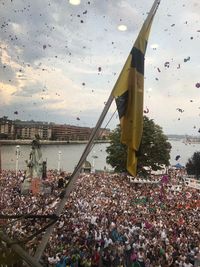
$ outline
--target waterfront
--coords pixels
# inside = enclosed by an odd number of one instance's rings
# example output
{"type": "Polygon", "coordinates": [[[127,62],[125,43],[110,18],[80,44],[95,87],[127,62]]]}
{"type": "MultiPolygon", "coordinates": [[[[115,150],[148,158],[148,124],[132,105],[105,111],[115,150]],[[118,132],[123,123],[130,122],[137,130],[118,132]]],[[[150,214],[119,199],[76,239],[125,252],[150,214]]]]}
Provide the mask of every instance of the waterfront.
{"type": "MultiPolygon", "coordinates": [[[[78,162],[81,155],[86,145],[87,144],[70,144],[62,145],[42,145],[41,147],[43,156],[43,160],[47,160],[47,165],[48,169],[57,169],[58,165],[59,151],[61,152],[61,160],[60,165],[63,170],[70,172],[72,172],[74,168],[78,162]]],[[[176,164],[175,157],[180,154],[179,164],[185,165],[188,160],[193,154],[196,151],[200,151],[200,144],[185,144],[181,141],[169,140],[172,146],[170,163],[173,165],[176,164]]],[[[112,169],[106,162],[106,155],[107,157],[106,147],[110,144],[108,143],[95,144],[92,150],[87,159],[94,165],[96,170],[103,170],[105,166],[108,169],[112,169]]],[[[2,169],[15,169],[16,163],[16,145],[2,145],[1,148],[2,165],[2,169]]],[[[31,147],[30,145],[20,145],[19,165],[19,169],[26,169],[26,164],[24,161],[28,159],[31,147]]]]}
{"type": "MultiPolygon", "coordinates": [[[[47,160],[47,169],[57,169],[58,165],[59,153],[60,151],[60,165],[61,169],[69,172],[73,172],[74,168],[78,162],[83,151],[86,145],[87,144],[68,144],[64,145],[42,145],[41,147],[43,158],[43,160],[47,160]]],[[[105,167],[108,169],[112,168],[106,164],[106,148],[108,145],[108,143],[95,144],[92,150],[87,159],[91,164],[95,165],[95,168],[101,170],[105,167]]],[[[16,146],[12,145],[2,145],[1,148],[2,165],[2,169],[15,169],[16,163],[16,146]]],[[[19,169],[26,169],[26,164],[25,160],[29,158],[31,147],[30,145],[20,145],[19,165],[19,169]]]]}

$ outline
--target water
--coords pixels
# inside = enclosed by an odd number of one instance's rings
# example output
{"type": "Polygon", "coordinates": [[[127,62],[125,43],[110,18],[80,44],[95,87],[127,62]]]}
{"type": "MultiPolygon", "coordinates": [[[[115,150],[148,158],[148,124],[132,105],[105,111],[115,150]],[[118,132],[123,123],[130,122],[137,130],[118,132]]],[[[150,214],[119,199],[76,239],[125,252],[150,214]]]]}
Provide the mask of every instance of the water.
{"type": "MultiPolygon", "coordinates": [[[[43,156],[43,160],[47,160],[47,165],[48,169],[58,169],[58,163],[59,151],[61,151],[61,161],[60,165],[62,170],[64,170],[68,172],[72,172],[77,164],[84,149],[86,145],[84,144],[69,144],[65,145],[43,145],[41,146],[43,156]]],[[[181,141],[170,141],[172,146],[170,163],[173,165],[177,163],[175,159],[176,155],[180,155],[180,159],[177,161],[184,166],[188,160],[196,151],[200,151],[200,144],[185,144],[181,141]]],[[[100,144],[96,144],[87,159],[97,170],[103,170],[105,166],[108,169],[112,169],[111,166],[106,163],[106,155],[107,157],[106,148],[110,143],[104,143],[100,144]],[[99,158],[94,158],[95,155],[99,158]]],[[[2,165],[2,169],[15,169],[16,163],[16,146],[10,145],[2,145],[1,148],[2,165]]],[[[25,169],[26,165],[25,161],[29,158],[30,149],[30,145],[21,145],[20,148],[19,165],[19,169],[25,169]]]]}
{"type": "Polygon", "coordinates": [[[186,144],[182,142],[184,141],[171,141],[170,139],[170,142],[172,146],[170,163],[173,165],[175,165],[178,161],[181,165],[185,166],[185,165],[188,161],[188,159],[192,157],[195,151],[196,152],[200,152],[200,143],[196,143],[186,144]],[[180,155],[180,159],[177,161],[176,162],[175,157],[178,155],[180,155]]]}
{"type": "MultiPolygon", "coordinates": [[[[47,160],[47,169],[58,169],[59,151],[61,152],[61,158],[60,165],[61,169],[68,172],[72,172],[77,164],[84,149],[87,144],[69,144],[65,145],[42,145],[41,147],[43,158],[43,160],[47,160]]],[[[92,150],[86,159],[98,170],[103,170],[105,166],[108,170],[112,168],[106,162],[106,156],[107,154],[105,150],[109,143],[102,143],[100,144],[95,144],[92,150]]],[[[16,146],[10,145],[2,145],[1,148],[2,165],[2,169],[15,169],[16,163],[16,146]]],[[[26,161],[29,157],[31,146],[27,145],[20,145],[20,154],[18,162],[19,162],[19,169],[26,169],[26,161]]]]}

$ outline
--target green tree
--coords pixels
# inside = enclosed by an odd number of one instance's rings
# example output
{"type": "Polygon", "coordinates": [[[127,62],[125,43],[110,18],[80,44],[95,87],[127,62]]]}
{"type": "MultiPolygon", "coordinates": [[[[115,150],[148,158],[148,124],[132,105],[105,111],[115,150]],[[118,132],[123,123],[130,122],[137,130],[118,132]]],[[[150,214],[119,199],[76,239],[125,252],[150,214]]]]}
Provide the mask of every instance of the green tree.
{"type": "MultiPolygon", "coordinates": [[[[169,166],[170,152],[171,148],[171,144],[167,141],[167,137],[164,134],[161,127],[159,125],[155,124],[153,120],[148,118],[149,117],[144,116],[144,120],[143,133],[141,145],[138,154],[138,164],[137,169],[139,174],[146,175],[147,173],[146,169],[143,167],[147,167],[155,171],[161,169],[163,165],[169,166]]],[[[120,138],[121,132],[119,124],[116,129],[111,133],[110,138],[111,142],[109,147],[105,151],[109,154],[106,159],[108,164],[112,166],[116,172],[126,172],[126,166],[127,150],[126,146],[120,143],[120,138]]]]}
{"type": "Polygon", "coordinates": [[[198,179],[200,176],[200,152],[195,152],[191,158],[190,158],[186,164],[186,168],[188,175],[195,175],[198,179]]]}

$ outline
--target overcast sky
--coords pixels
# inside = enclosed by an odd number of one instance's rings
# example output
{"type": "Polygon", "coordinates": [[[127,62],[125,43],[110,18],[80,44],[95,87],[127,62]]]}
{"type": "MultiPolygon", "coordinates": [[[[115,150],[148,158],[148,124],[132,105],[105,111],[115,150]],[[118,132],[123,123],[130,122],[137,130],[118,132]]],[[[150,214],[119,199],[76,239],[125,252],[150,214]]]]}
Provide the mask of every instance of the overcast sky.
{"type": "MultiPolygon", "coordinates": [[[[107,100],[148,12],[154,0],[53,0],[36,0],[32,1],[24,0],[0,0],[0,117],[5,115],[12,119],[44,121],[94,127],[107,100]],[[124,25],[124,31],[119,30],[119,25],[124,25]]],[[[188,134],[199,135],[200,119],[200,0],[162,0],[152,25],[145,61],[145,92],[144,109],[150,111],[147,115],[163,128],[165,133],[188,134]]],[[[108,127],[113,129],[119,121],[116,113],[108,127]]],[[[116,108],[114,102],[103,125],[107,122],[116,108]]]]}

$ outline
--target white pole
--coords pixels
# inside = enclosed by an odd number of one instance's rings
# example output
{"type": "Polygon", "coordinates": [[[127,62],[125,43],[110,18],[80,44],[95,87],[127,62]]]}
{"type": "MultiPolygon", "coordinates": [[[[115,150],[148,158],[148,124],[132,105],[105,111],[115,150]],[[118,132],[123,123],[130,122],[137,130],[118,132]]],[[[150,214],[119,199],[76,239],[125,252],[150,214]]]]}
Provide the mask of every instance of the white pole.
{"type": "Polygon", "coordinates": [[[93,173],[95,173],[95,152],[94,150],[93,153],[94,155],[92,156],[93,160],[92,166],[93,170],[93,173]]]}
{"type": "Polygon", "coordinates": [[[20,146],[18,144],[16,147],[16,178],[18,176],[19,162],[20,146]]]}
{"type": "Polygon", "coordinates": [[[62,152],[60,150],[58,153],[58,173],[60,173],[61,157],[62,152]]]}

